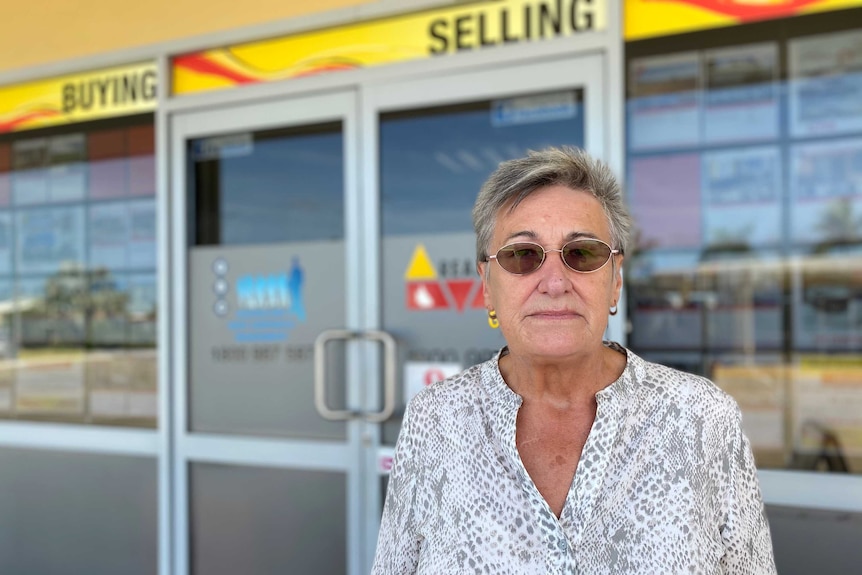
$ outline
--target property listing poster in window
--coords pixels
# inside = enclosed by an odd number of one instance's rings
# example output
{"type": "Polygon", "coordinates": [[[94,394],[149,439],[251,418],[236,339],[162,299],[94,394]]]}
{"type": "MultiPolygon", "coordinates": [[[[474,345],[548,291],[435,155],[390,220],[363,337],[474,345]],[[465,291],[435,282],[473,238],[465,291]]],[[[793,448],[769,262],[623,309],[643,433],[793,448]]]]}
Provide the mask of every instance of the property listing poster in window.
{"type": "Polygon", "coordinates": [[[4,275],[12,273],[13,220],[12,214],[6,210],[0,210],[0,274],[4,275]]]}
{"type": "Polygon", "coordinates": [[[700,110],[701,70],[698,52],[689,52],[636,59],[629,64],[629,97],[628,102],[629,148],[632,152],[697,145],[700,141],[700,110]]]}
{"type": "Polygon", "coordinates": [[[126,197],[128,173],[127,140],[127,130],[123,129],[94,131],[88,134],[89,183],[88,187],[89,197],[93,199],[104,199],[126,197]]]}
{"type": "Polygon", "coordinates": [[[54,273],[64,267],[83,267],[84,244],[83,239],[84,209],[81,205],[72,207],[38,208],[18,211],[16,215],[17,255],[16,259],[18,271],[24,273],[54,273]]]}
{"type": "MultiPolygon", "coordinates": [[[[14,360],[10,361],[14,353],[12,333],[12,322],[5,321],[0,324],[0,416],[6,416],[13,411],[15,372],[17,367],[14,360]]],[[[0,302],[4,302],[4,308],[13,300],[12,281],[0,278],[0,302]]]]}
{"type": "Polygon", "coordinates": [[[813,469],[826,448],[831,448],[831,460],[821,461],[831,471],[847,471],[856,472],[862,453],[862,423],[859,418],[862,411],[862,370],[858,354],[841,355],[832,354],[801,354],[793,373],[792,390],[794,453],[798,468],[813,469]]]}
{"type": "Polygon", "coordinates": [[[851,31],[806,37],[793,40],[789,43],[790,90],[789,95],[790,133],[795,137],[817,135],[845,134],[862,130],[862,28],[851,31]]]}
{"type": "Polygon", "coordinates": [[[49,183],[48,200],[52,202],[79,201],[85,197],[87,187],[86,140],[83,132],[50,138],[48,147],[49,183]]]}
{"type": "MultiPolygon", "coordinates": [[[[793,281],[794,305],[794,343],[798,349],[824,351],[857,351],[862,344],[862,277],[858,270],[862,269],[862,254],[841,253],[805,258],[794,271],[793,281]]],[[[862,379],[858,383],[862,388],[862,379]]]]}
{"type": "Polygon", "coordinates": [[[703,59],[705,88],[703,105],[704,139],[706,143],[745,142],[773,139],[779,135],[778,45],[774,43],[766,43],[705,51],[703,59]]]}
{"type": "Polygon", "coordinates": [[[782,239],[782,203],[781,154],[777,145],[704,152],[703,157],[702,182],[704,244],[711,247],[731,246],[736,249],[778,244],[782,239]]]}
{"type": "Polygon", "coordinates": [[[128,206],[130,232],[128,246],[128,264],[130,268],[154,268],[156,264],[156,204],[154,199],[129,201],[128,206]]]}
{"type": "Polygon", "coordinates": [[[129,240],[129,217],[126,202],[111,202],[99,204],[95,203],[90,205],[88,222],[89,256],[88,261],[90,269],[106,268],[111,270],[118,269],[125,269],[127,265],[127,247],[129,240]]]}
{"type": "Polygon", "coordinates": [[[0,143],[0,206],[4,207],[9,205],[11,197],[11,172],[12,168],[11,145],[0,143]]]}
{"type": "Polygon", "coordinates": [[[50,180],[48,166],[48,160],[49,138],[36,138],[13,142],[13,160],[12,189],[13,203],[20,206],[44,204],[49,201],[50,180]]]}
{"type": "Polygon", "coordinates": [[[701,224],[702,220],[700,191],[701,179],[701,164],[700,153],[684,153],[632,158],[629,163],[629,198],[637,228],[638,251],[656,248],[698,248],[701,243],[701,224]]]}
{"type": "Polygon", "coordinates": [[[153,125],[131,126],[128,131],[129,158],[128,159],[129,179],[128,196],[155,196],[156,169],[155,162],[155,134],[153,125]]]}
{"type": "Polygon", "coordinates": [[[693,284],[700,261],[700,250],[686,250],[675,250],[635,251],[629,261],[626,275],[632,289],[628,293],[630,305],[629,312],[634,328],[631,333],[630,344],[642,348],[669,350],[690,350],[701,352],[704,340],[704,321],[706,316],[704,308],[708,295],[693,284]]]}
{"type": "MultiPolygon", "coordinates": [[[[155,345],[156,341],[157,317],[157,285],[155,273],[131,274],[129,284],[129,303],[127,309],[129,320],[128,340],[130,344],[137,346],[144,345],[155,345]]],[[[148,385],[155,387],[155,375],[148,385]]]]}
{"type": "Polygon", "coordinates": [[[862,240],[862,138],[844,138],[835,140],[795,144],[791,148],[791,187],[792,191],[791,218],[792,241],[798,244],[842,244],[862,240]]]}

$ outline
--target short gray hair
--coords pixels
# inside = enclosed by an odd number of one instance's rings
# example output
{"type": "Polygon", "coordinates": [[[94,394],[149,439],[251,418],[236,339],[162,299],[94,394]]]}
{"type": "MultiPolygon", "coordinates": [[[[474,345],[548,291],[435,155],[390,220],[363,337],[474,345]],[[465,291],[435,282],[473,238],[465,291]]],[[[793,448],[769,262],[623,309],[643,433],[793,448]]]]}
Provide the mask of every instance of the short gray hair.
{"type": "Polygon", "coordinates": [[[472,211],[473,224],[476,235],[476,251],[477,263],[487,261],[489,248],[499,210],[511,201],[509,209],[513,209],[530,194],[542,188],[555,185],[562,185],[572,189],[589,193],[599,201],[607,218],[611,237],[612,248],[625,252],[632,227],[632,220],[626,207],[620,185],[608,166],[579,148],[570,147],[549,148],[539,151],[529,151],[527,156],[502,162],[482,186],[472,211]]]}

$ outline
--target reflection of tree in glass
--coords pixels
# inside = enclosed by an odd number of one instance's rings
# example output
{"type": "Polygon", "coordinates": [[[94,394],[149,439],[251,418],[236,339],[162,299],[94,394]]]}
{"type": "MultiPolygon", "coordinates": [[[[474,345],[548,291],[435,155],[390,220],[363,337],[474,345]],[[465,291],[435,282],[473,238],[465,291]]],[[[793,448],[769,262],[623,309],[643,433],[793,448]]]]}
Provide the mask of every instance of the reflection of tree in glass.
{"type": "Polygon", "coordinates": [[[817,230],[822,233],[826,242],[845,243],[854,240],[860,240],[859,231],[862,226],[862,216],[855,215],[852,199],[846,197],[837,199],[830,203],[824,211],[820,221],[817,225],[817,230]]]}
{"type": "MultiPolygon", "coordinates": [[[[25,320],[29,317],[49,319],[63,323],[83,323],[84,341],[88,346],[92,339],[92,327],[94,320],[126,315],[129,302],[129,294],[120,287],[109,270],[102,268],[88,271],[75,267],[60,270],[46,280],[43,297],[33,308],[24,314],[25,320]]],[[[51,330],[52,338],[62,340],[67,340],[55,330],[51,330]]],[[[69,341],[51,341],[35,342],[30,343],[57,344],[69,341]]],[[[80,337],[75,338],[80,341],[80,337]]]]}
{"type": "Polygon", "coordinates": [[[752,251],[751,245],[747,242],[747,238],[751,236],[754,226],[750,225],[732,231],[721,229],[715,230],[712,238],[708,245],[704,248],[701,254],[701,261],[706,261],[719,258],[724,254],[734,254],[747,253],[752,251]]]}

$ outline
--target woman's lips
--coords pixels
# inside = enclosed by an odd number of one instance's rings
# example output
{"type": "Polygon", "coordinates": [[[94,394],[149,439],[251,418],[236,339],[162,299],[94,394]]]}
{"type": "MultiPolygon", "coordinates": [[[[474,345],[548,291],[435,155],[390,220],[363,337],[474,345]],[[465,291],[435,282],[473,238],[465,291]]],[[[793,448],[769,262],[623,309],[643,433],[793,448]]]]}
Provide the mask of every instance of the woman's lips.
{"type": "Polygon", "coordinates": [[[548,311],[541,311],[530,313],[529,316],[541,319],[568,319],[580,316],[577,312],[569,310],[550,310],[548,311]]]}

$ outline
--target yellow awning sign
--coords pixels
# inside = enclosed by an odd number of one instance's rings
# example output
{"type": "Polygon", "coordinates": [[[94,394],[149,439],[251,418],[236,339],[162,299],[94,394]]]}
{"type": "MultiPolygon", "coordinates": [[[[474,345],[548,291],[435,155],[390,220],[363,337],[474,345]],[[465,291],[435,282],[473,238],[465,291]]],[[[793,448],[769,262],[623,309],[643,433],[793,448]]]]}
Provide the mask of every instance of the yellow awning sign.
{"type": "Polygon", "coordinates": [[[809,13],[843,9],[862,5],[862,0],[624,0],[625,20],[625,39],[630,41],[653,37],[682,33],[697,30],[729,26],[750,22],[789,17],[809,13]]]}
{"type": "Polygon", "coordinates": [[[121,66],[78,74],[74,74],[48,79],[0,87],[0,133],[10,132],[139,113],[155,110],[157,82],[155,63],[147,63],[121,66]]]}
{"type": "Polygon", "coordinates": [[[409,281],[424,280],[433,280],[437,278],[436,270],[423,244],[418,244],[414,251],[409,265],[405,273],[405,279],[409,281]]]}
{"type": "Polygon", "coordinates": [[[342,70],[348,70],[467,51],[482,50],[495,46],[568,36],[606,29],[606,3],[602,0],[497,0],[465,4],[312,32],[207,50],[178,56],[172,62],[173,94],[185,94],[246,84],[281,80],[342,70]]]}

